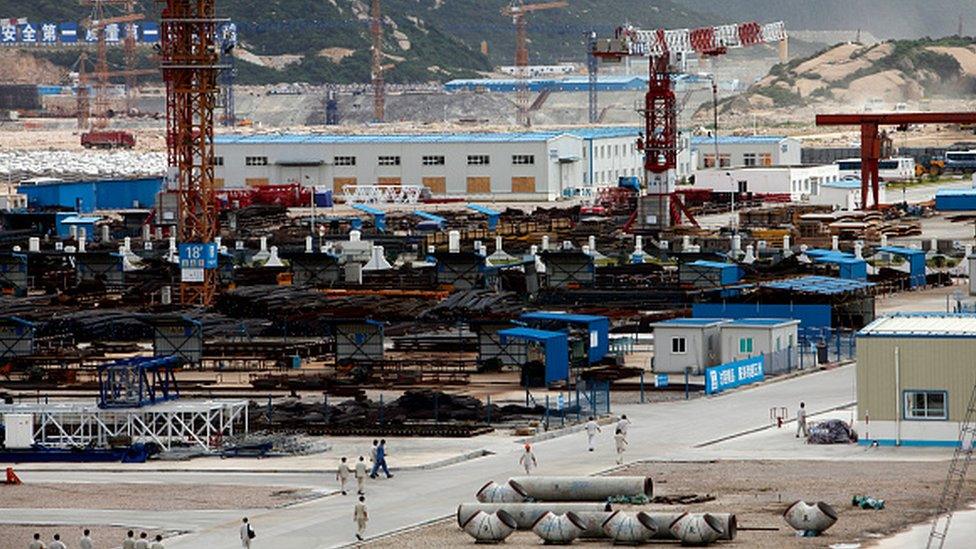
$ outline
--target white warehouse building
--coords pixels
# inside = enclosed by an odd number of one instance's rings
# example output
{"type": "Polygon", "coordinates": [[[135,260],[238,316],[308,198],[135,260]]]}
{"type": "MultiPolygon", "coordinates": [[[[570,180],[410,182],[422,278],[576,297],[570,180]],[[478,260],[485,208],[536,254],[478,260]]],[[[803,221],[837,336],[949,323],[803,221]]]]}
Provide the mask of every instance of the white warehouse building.
{"type": "MultiPolygon", "coordinates": [[[[791,200],[795,202],[806,201],[822,193],[822,186],[836,183],[841,181],[838,165],[811,165],[761,166],[700,170],[696,174],[694,188],[709,189],[718,192],[737,192],[741,194],[750,193],[757,195],[789,195],[791,200]]],[[[838,195],[839,208],[847,204],[847,195],[838,195]]]]}
{"type": "Polygon", "coordinates": [[[719,136],[717,140],[718,160],[716,164],[716,141],[713,137],[697,136],[691,139],[691,150],[696,159],[695,169],[699,170],[718,167],[722,168],[739,167],[801,165],[801,142],[793,138],[782,136],[758,136],[719,136]]]}
{"type": "MultiPolygon", "coordinates": [[[[518,133],[478,133],[367,135],[304,134],[220,135],[216,137],[216,183],[226,189],[290,183],[331,188],[338,193],[347,185],[424,185],[434,197],[483,198],[501,198],[509,200],[554,200],[561,196],[588,192],[600,187],[617,186],[621,177],[643,177],[643,154],[635,147],[640,130],[634,127],[572,129],[518,133]]],[[[686,147],[681,156],[685,170],[690,168],[689,152],[686,147]]]]}

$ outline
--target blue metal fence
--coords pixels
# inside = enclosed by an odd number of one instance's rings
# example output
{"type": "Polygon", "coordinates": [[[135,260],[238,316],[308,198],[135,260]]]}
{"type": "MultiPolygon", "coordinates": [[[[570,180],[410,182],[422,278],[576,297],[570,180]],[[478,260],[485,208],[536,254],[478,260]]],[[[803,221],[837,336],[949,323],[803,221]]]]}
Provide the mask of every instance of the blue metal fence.
{"type": "Polygon", "coordinates": [[[856,332],[852,330],[847,330],[828,328],[802,330],[799,332],[798,351],[800,369],[814,367],[822,363],[834,363],[854,359],[856,355],[856,332]]]}

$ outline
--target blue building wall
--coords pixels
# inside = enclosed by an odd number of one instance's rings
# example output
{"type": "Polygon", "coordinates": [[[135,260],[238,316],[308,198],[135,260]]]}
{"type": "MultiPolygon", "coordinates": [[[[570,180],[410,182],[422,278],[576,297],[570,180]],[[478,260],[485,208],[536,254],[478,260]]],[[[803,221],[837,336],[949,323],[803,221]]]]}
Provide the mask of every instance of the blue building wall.
{"type": "Polygon", "coordinates": [[[714,303],[697,303],[693,305],[692,312],[694,318],[725,318],[732,319],[755,318],[779,318],[801,320],[800,330],[830,328],[832,324],[832,307],[828,305],[812,305],[804,304],[800,305],[780,304],[736,304],[714,303]]]}
{"type": "Polygon", "coordinates": [[[935,202],[936,210],[943,211],[971,211],[976,210],[976,189],[940,189],[935,196],[935,202]]]}
{"type": "Polygon", "coordinates": [[[135,207],[148,208],[154,205],[157,194],[163,186],[163,178],[146,178],[131,180],[103,180],[19,186],[19,192],[26,195],[30,208],[59,207],[76,209],[83,214],[97,210],[111,210],[126,209],[135,207]]]}

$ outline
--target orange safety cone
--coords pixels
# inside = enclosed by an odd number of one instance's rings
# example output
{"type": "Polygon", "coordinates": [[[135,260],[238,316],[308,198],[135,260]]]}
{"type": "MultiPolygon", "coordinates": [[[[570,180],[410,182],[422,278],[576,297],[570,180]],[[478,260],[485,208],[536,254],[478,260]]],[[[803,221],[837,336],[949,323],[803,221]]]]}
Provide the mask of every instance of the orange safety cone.
{"type": "Polygon", "coordinates": [[[13,485],[18,485],[22,484],[21,479],[17,476],[12,467],[6,467],[6,484],[13,485]]]}

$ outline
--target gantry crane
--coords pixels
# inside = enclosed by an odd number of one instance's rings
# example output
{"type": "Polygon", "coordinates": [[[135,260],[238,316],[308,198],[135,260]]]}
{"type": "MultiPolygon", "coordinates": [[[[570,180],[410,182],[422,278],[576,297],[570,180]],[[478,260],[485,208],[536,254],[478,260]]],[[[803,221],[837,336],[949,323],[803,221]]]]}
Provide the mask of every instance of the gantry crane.
{"type": "Polygon", "coordinates": [[[593,40],[594,56],[605,59],[618,60],[631,56],[649,57],[649,81],[644,108],[644,133],[637,145],[645,154],[644,164],[647,184],[647,195],[641,199],[648,201],[643,219],[650,229],[662,230],[680,223],[683,205],[674,193],[678,148],[677,105],[672,81],[673,67],[679,55],[719,56],[731,49],[786,40],[785,24],[780,22],[763,25],[752,22],[735,25],[675,30],[642,30],[630,26],[617,28],[613,38],[593,40]]]}
{"type": "Polygon", "coordinates": [[[555,1],[532,4],[525,4],[523,0],[512,0],[508,6],[501,9],[502,16],[511,16],[516,29],[515,67],[517,83],[516,93],[517,123],[524,126],[530,126],[529,111],[528,86],[526,81],[528,77],[527,70],[529,63],[526,14],[569,6],[567,1],[555,1]]]}
{"type": "MultiPolygon", "coordinates": [[[[168,185],[178,193],[177,237],[180,243],[216,257],[214,240],[218,233],[218,214],[214,174],[214,114],[218,90],[217,76],[222,67],[216,37],[218,25],[229,21],[216,18],[215,0],[156,0],[165,4],[161,16],[161,67],[166,87],[168,169],[168,185]]],[[[186,269],[181,281],[180,301],[184,304],[208,306],[213,302],[218,284],[216,268],[186,269]]]]}

